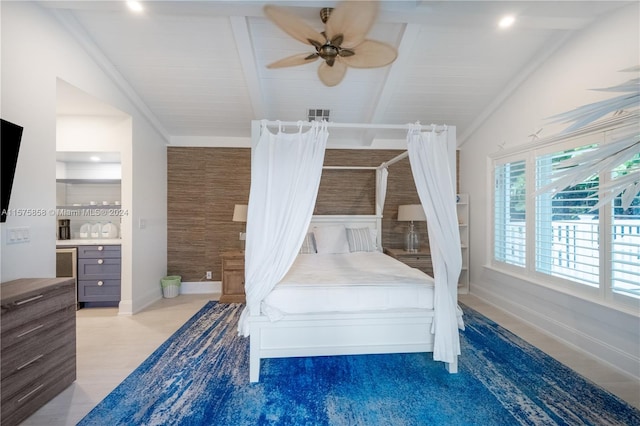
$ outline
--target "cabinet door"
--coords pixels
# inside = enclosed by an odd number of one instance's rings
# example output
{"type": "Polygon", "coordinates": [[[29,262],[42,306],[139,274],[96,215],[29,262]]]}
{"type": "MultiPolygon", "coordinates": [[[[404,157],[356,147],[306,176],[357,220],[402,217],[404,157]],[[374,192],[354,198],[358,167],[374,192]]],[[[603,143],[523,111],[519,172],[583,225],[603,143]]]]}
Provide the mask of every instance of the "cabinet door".
{"type": "Polygon", "coordinates": [[[103,302],[120,301],[121,295],[121,284],[120,280],[113,280],[106,279],[102,280],[82,280],[78,282],[78,302],[103,302]]]}
{"type": "Polygon", "coordinates": [[[119,280],[121,272],[121,262],[119,258],[117,259],[78,259],[78,280],[90,280],[92,279],[97,280],[107,280],[112,279],[119,280]]]}
{"type": "Polygon", "coordinates": [[[224,285],[223,293],[226,295],[244,295],[244,270],[225,270],[223,273],[223,287],[224,285]]]}

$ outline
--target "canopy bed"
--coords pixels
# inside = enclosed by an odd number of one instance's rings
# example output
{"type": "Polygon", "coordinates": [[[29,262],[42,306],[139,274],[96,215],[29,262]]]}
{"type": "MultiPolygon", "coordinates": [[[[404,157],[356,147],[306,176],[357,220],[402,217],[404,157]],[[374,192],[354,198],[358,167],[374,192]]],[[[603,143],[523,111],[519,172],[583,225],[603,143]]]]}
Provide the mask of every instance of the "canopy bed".
{"type": "Polygon", "coordinates": [[[321,122],[268,122],[264,120],[252,122],[252,177],[247,217],[245,288],[247,305],[240,319],[239,334],[250,337],[250,382],[257,382],[262,358],[386,353],[433,352],[433,360],[445,362],[449,372],[457,373],[457,357],[460,353],[458,330],[463,324],[457,304],[457,284],[461,263],[453,173],[455,165],[455,128],[443,126],[352,124],[321,122]],[[313,216],[328,136],[328,128],[405,131],[408,151],[376,167],[376,213],[371,215],[347,216],[313,216]],[[407,156],[427,220],[434,271],[432,278],[381,253],[381,221],[386,189],[387,167],[407,156]]]}

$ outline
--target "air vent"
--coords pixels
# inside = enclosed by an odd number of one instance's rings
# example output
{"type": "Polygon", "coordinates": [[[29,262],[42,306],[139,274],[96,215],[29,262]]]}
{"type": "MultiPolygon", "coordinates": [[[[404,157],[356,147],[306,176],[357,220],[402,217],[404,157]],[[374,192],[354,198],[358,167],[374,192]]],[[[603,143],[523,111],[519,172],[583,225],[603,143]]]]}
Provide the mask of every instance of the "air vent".
{"type": "Polygon", "coordinates": [[[308,120],[310,121],[314,121],[316,120],[320,121],[324,120],[325,121],[329,121],[330,114],[330,110],[326,109],[309,109],[308,112],[308,120]]]}

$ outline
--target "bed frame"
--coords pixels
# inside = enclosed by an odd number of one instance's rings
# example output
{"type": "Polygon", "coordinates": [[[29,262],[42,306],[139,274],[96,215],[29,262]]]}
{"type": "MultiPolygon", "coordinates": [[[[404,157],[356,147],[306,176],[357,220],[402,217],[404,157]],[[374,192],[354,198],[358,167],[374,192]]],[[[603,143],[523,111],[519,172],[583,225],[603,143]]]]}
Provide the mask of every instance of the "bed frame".
{"type": "MultiPolygon", "coordinates": [[[[394,353],[432,352],[434,345],[433,336],[430,332],[434,314],[433,310],[409,309],[389,311],[349,313],[326,313],[287,315],[283,319],[271,322],[265,315],[250,316],[250,382],[258,382],[260,373],[260,360],[268,358],[394,353]]],[[[377,245],[381,250],[381,215],[369,216],[313,216],[311,227],[321,224],[344,224],[348,227],[360,227],[367,226],[378,230],[377,245]]],[[[457,373],[457,357],[454,362],[445,364],[450,373],[457,373]]]]}

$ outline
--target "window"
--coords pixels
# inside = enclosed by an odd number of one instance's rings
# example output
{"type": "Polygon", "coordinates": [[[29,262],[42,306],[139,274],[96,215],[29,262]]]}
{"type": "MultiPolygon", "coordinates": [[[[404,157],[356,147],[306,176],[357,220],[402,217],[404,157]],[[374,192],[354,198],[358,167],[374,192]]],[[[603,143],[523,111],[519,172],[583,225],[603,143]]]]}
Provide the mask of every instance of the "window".
{"type": "MultiPolygon", "coordinates": [[[[612,210],[611,275],[611,286],[613,291],[620,294],[640,296],[640,196],[637,192],[631,202],[630,206],[624,210],[622,196],[618,196],[614,199],[612,210]]],[[[614,178],[626,175],[630,172],[640,170],[640,154],[637,154],[634,158],[614,170],[612,174],[614,178]]]]}
{"type": "Polygon", "coordinates": [[[494,256],[496,260],[509,264],[524,267],[526,255],[526,218],[525,203],[526,199],[525,176],[525,161],[519,161],[495,166],[495,186],[494,190],[495,196],[494,221],[494,256]]]}
{"type": "Polygon", "coordinates": [[[558,183],[565,188],[554,187],[559,171],[567,165],[565,161],[593,151],[591,156],[599,158],[604,147],[618,149],[614,132],[605,131],[577,134],[516,151],[507,152],[493,161],[493,238],[492,265],[520,271],[525,275],[549,285],[571,289],[587,298],[612,301],[616,303],[636,303],[640,296],[640,185],[632,186],[637,179],[630,174],[640,172],[640,152],[636,152],[622,164],[606,172],[599,169],[600,173],[577,181],[558,183]],[[605,191],[609,183],[621,181],[629,182],[628,191],[614,197],[605,191]]]}
{"type": "MultiPolygon", "coordinates": [[[[598,202],[597,186],[599,181],[597,177],[560,190],[545,192],[537,196],[535,222],[536,248],[535,267],[536,271],[558,277],[573,280],[583,284],[599,287],[599,219],[597,211],[592,211],[598,202]]],[[[592,149],[596,146],[589,146],[543,155],[536,158],[536,186],[537,190],[553,182],[553,173],[562,167],[562,162],[592,149]]]]}

